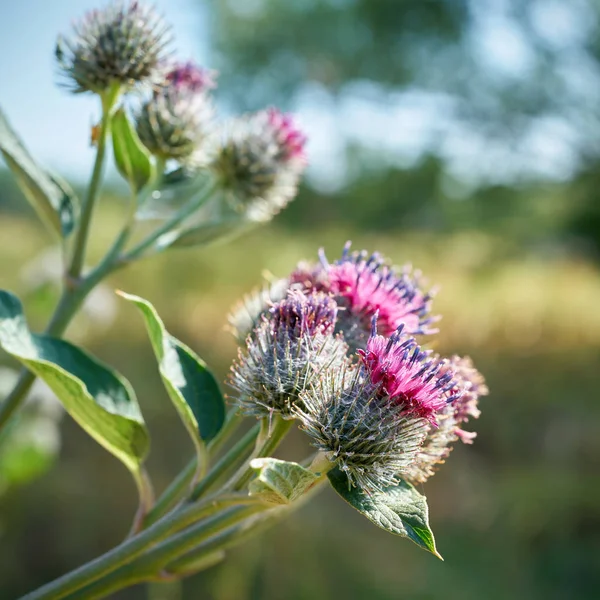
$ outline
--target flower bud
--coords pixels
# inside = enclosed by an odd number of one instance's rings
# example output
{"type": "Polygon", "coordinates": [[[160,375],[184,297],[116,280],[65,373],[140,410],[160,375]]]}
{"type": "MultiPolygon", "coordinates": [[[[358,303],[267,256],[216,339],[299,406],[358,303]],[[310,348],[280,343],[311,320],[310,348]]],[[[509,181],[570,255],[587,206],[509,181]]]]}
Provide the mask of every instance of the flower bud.
{"type": "Polygon", "coordinates": [[[136,125],[138,136],[151,153],[166,160],[171,159],[183,161],[194,155],[196,160],[206,152],[204,147],[209,135],[214,114],[214,107],[208,91],[215,86],[211,73],[191,62],[174,65],[167,73],[163,84],[155,90],[151,98],[142,104],[136,116],[136,125]]]}
{"type": "Polygon", "coordinates": [[[114,2],[103,9],[91,11],[74,26],[74,35],[70,38],[58,40],[55,53],[61,69],[72,81],[71,88],[75,93],[87,92],[103,93],[115,84],[129,88],[141,83],[155,84],[162,79],[162,64],[165,58],[165,51],[171,40],[169,28],[151,7],[147,7],[135,0],[128,2],[114,2]]]}
{"type": "Polygon", "coordinates": [[[291,291],[285,299],[274,305],[246,340],[246,349],[240,352],[237,360],[232,367],[229,383],[238,392],[237,401],[243,412],[259,417],[269,416],[277,412],[285,418],[291,418],[291,408],[298,400],[300,393],[327,369],[337,368],[345,362],[347,347],[341,338],[334,337],[333,332],[337,309],[335,302],[328,295],[316,293],[306,295],[299,291],[291,291]]]}
{"type": "Polygon", "coordinates": [[[211,166],[231,205],[237,210],[246,214],[249,219],[255,221],[267,221],[288,204],[296,194],[300,178],[306,166],[304,151],[305,137],[295,126],[290,116],[281,113],[274,108],[238,118],[226,130],[221,141],[215,151],[211,166]]]}
{"type": "Polygon", "coordinates": [[[401,325],[408,334],[428,334],[436,332],[428,326],[436,319],[430,316],[431,293],[425,293],[421,288],[418,273],[412,273],[410,267],[405,267],[400,273],[387,265],[385,260],[377,253],[369,255],[364,251],[350,253],[348,242],[340,260],[330,264],[322,252],[320,265],[300,265],[291,277],[291,282],[302,285],[306,289],[313,289],[330,292],[336,299],[341,309],[338,318],[338,330],[342,332],[349,346],[354,350],[364,347],[370,335],[371,321],[374,315],[378,315],[378,323],[384,335],[389,336],[401,325]]]}
{"type": "Polygon", "coordinates": [[[414,483],[423,483],[437,471],[438,465],[443,464],[448,457],[452,449],[452,444],[459,440],[466,444],[472,443],[477,433],[464,431],[461,427],[470,417],[478,418],[480,412],[477,406],[479,396],[487,395],[488,390],[483,377],[474,367],[470,358],[454,356],[450,360],[443,363],[442,370],[454,369],[454,379],[462,390],[462,395],[454,403],[446,405],[436,416],[437,426],[429,424],[429,430],[425,441],[407,475],[407,479],[414,483]]]}

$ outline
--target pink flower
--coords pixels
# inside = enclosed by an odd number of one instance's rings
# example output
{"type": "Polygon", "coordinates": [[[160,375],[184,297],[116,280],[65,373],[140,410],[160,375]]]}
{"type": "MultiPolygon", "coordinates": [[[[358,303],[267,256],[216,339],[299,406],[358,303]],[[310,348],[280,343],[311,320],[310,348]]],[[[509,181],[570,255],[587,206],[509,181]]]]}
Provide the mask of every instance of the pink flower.
{"type": "Polygon", "coordinates": [[[350,243],[347,243],[341,258],[330,265],[322,250],[320,254],[321,264],[313,265],[301,263],[290,277],[291,284],[307,289],[331,293],[336,298],[341,310],[338,316],[338,327],[344,334],[348,343],[354,348],[364,348],[370,332],[370,327],[373,316],[378,315],[378,324],[383,335],[392,335],[401,324],[407,333],[414,335],[421,334],[430,334],[437,331],[429,326],[436,318],[430,316],[431,293],[424,292],[419,281],[418,274],[412,273],[409,266],[399,272],[387,265],[385,261],[377,252],[369,256],[365,251],[350,253],[350,243]]]}
{"type": "Polygon", "coordinates": [[[299,338],[304,335],[314,336],[319,333],[325,335],[333,333],[337,314],[337,305],[331,296],[324,293],[316,292],[306,294],[299,290],[291,290],[286,298],[273,306],[270,311],[272,315],[272,324],[275,334],[283,330],[289,335],[299,338]]]}
{"type": "Polygon", "coordinates": [[[428,352],[423,351],[413,338],[403,333],[402,326],[389,338],[376,334],[374,317],[372,334],[365,350],[360,349],[356,352],[361,358],[371,382],[378,387],[391,401],[405,406],[407,414],[425,418],[435,424],[435,414],[448,404],[457,400],[462,396],[461,386],[455,378],[453,369],[445,362],[430,358],[428,352]]]}
{"type": "Polygon", "coordinates": [[[215,72],[211,70],[202,68],[191,61],[175,64],[166,75],[166,80],[177,92],[196,93],[217,87],[216,86],[215,79],[215,72]]]}
{"type": "Polygon", "coordinates": [[[273,129],[276,139],[281,150],[281,156],[283,161],[297,160],[303,163],[307,162],[304,149],[306,141],[306,137],[294,122],[293,117],[289,114],[283,113],[276,108],[272,107],[267,110],[269,126],[273,129]]]}

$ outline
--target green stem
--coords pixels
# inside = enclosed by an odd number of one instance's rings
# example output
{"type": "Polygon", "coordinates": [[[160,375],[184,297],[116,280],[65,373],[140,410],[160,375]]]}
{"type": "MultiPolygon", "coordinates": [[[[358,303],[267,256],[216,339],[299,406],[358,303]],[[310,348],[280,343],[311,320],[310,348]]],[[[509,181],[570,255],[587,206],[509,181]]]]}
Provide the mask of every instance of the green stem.
{"type": "Polygon", "coordinates": [[[224,475],[237,464],[236,463],[248,453],[256,441],[260,428],[258,423],[246,433],[212,468],[193,490],[190,498],[195,501],[202,497],[220,477],[224,475]]]}
{"type": "MultiPolygon", "coordinates": [[[[159,519],[181,499],[189,489],[194,479],[194,476],[197,470],[197,459],[195,456],[171,483],[162,494],[144,520],[144,527],[148,527],[159,519]]],[[[209,443],[207,448],[209,457],[214,456],[219,450],[229,437],[237,428],[242,420],[237,411],[230,411],[222,428],[215,438],[209,443]]]]}
{"type": "Polygon", "coordinates": [[[94,209],[99,192],[101,183],[106,152],[106,144],[110,128],[111,112],[120,91],[118,87],[114,87],[102,96],[102,116],[99,133],[96,156],[91,179],[86,198],[83,204],[68,274],[72,279],[77,280],[81,273],[85,259],[87,245],[94,209]]]}
{"type": "Polygon", "coordinates": [[[145,468],[141,467],[138,471],[133,473],[138,491],[139,501],[139,505],[132,526],[129,537],[131,537],[140,531],[143,527],[145,517],[151,509],[154,501],[154,495],[151,481],[145,468]]]}
{"type": "Polygon", "coordinates": [[[230,494],[205,499],[203,502],[193,504],[187,503],[146,530],[133,537],[126,540],[121,544],[105,554],[56,580],[23,597],[23,600],[58,600],[65,597],[129,563],[142,554],[151,546],[168,536],[181,530],[205,517],[212,515],[226,507],[239,505],[243,503],[256,504],[257,500],[249,497],[236,494],[230,494]]]}
{"type": "MultiPolygon", "coordinates": [[[[98,194],[101,181],[105,156],[106,144],[110,122],[110,113],[119,93],[118,88],[114,88],[102,100],[103,112],[96,156],[88,192],[83,207],[71,262],[67,272],[64,289],[58,304],[45,331],[48,335],[61,336],[76,312],[87,295],[97,282],[90,286],[88,281],[80,280],[81,271],[85,257],[85,253],[94,207],[98,194]]],[[[1,431],[24,400],[35,380],[35,375],[29,371],[22,370],[15,386],[0,407],[0,429],[1,431]]]]}
{"type": "MultiPolygon", "coordinates": [[[[238,506],[215,515],[164,541],[148,551],[145,555],[86,587],[78,587],[76,593],[69,596],[69,600],[92,600],[104,597],[111,593],[132,585],[153,579],[169,562],[174,561],[191,550],[210,537],[236,524],[261,511],[269,510],[269,506],[262,504],[255,504],[250,506],[238,506]]],[[[46,596],[48,600],[62,597],[46,596]]]]}
{"type": "Polygon", "coordinates": [[[290,512],[288,507],[272,509],[261,518],[256,519],[233,526],[221,532],[202,543],[191,551],[170,563],[164,568],[169,575],[186,575],[198,572],[213,565],[209,564],[204,565],[202,561],[207,558],[241,543],[274,525],[290,512]]]}
{"type": "Polygon", "coordinates": [[[202,204],[210,198],[216,189],[216,184],[208,184],[203,191],[203,192],[186,204],[170,219],[135,246],[127,253],[122,258],[123,261],[130,262],[139,258],[163,235],[171,231],[176,227],[194,212],[199,209],[202,204]]]}
{"type": "Polygon", "coordinates": [[[208,561],[203,566],[203,561],[219,552],[226,550],[241,543],[276,524],[283,518],[302,506],[311,498],[322,489],[327,477],[323,474],[305,495],[291,505],[274,508],[259,518],[247,521],[223,531],[207,540],[188,553],[168,564],[165,570],[168,574],[184,576],[212,566],[208,561]]]}
{"type": "MultiPolygon", "coordinates": [[[[257,442],[257,447],[250,459],[270,456],[280,444],[292,425],[293,421],[282,419],[279,415],[275,415],[271,421],[265,417],[261,424],[261,433],[257,442]]],[[[249,463],[243,468],[239,474],[234,477],[234,481],[228,486],[230,490],[238,491],[242,489],[250,480],[255,475],[255,471],[250,468],[249,463]]]]}

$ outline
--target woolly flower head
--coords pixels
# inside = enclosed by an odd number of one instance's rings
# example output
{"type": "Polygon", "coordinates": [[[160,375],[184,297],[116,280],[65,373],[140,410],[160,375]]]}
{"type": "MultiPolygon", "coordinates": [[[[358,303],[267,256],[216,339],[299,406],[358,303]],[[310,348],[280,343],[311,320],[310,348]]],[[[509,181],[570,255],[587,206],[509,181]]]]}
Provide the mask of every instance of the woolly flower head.
{"type": "Polygon", "coordinates": [[[442,370],[454,369],[454,378],[463,393],[454,403],[447,404],[436,416],[437,426],[430,424],[426,439],[407,475],[407,479],[414,483],[422,483],[435,473],[439,465],[444,463],[452,449],[452,444],[459,440],[466,444],[471,444],[476,435],[474,432],[467,432],[462,429],[462,425],[471,418],[479,418],[480,412],[477,406],[479,397],[487,395],[488,390],[483,377],[475,368],[470,358],[454,356],[450,360],[445,362],[442,370]]]}
{"type": "Polygon", "coordinates": [[[231,205],[254,221],[267,221],[290,202],[296,194],[300,178],[305,168],[304,146],[305,138],[289,116],[281,113],[274,108],[238,118],[225,127],[222,138],[216,146],[211,166],[231,205]]]}
{"type": "Polygon", "coordinates": [[[378,323],[383,335],[391,335],[401,324],[408,334],[429,334],[435,332],[430,327],[431,322],[435,320],[430,314],[431,294],[423,291],[419,279],[419,273],[412,273],[409,266],[399,272],[390,267],[385,259],[377,253],[369,255],[366,251],[358,252],[350,252],[350,243],[347,243],[341,258],[333,263],[328,262],[323,252],[321,252],[321,263],[317,265],[300,264],[297,270],[291,276],[292,283],[301,285],[307,289],[315,289],[329,292],[335,296],[342,309],[337,323],[352,348],[356,349],[364,346],[369,336],[371,321],[374,315],[378,315],[378,323]]]}
{"type": "Polygon", "coordinates": [[[150,99],[142,104],[136,116],[136,124],[137,132],[141,140],[151,153],[164,159],[172,159],[184,161],[194,155],[196,160],[207,152],[205,146],[210,133],[215,110],[209,92],[215,85],[212,72],[202,68],[191,62],[176,64],[167,72],[163,84],[155,90],[150,99]]]}
{"type": "Polygon", "coordinates": [[[284,300],[275,304],[247,338],[245,349],[240,351],[237,361],[233,365],[229,381],[230,385],[238,392],[237,402],[244,413],[260,417],[279,413],[285,418],[291,418],[291,409],[298,401],[300,393],[326,370],[332,368],[340,368],[346,361],[347,346],[342,339],[333,335],[333,331],[337,312],[337,305],[328,295],[321,293],[305,294],[299,291],[291,291],[284,300]]]}
{"type": "Polygon", "coordinates": [[[447,361],[429,357],[429,352],[423,351],[414,338],[404,334],[402,325],[391,337],[387,338],[376,333],[376,318],[374,318],[372,334],[367,343],[366,348],[357,351],[368,374],[369,379],[392,403],[402,406],[404,411],[427,419],[435,424],[435,415],[448,404],[459,399],[464,392],[453,368],[447,361]]]}
{"type": "Polygon", "coordinates": [[[165,52],[171,40],[169,28],[151,7],[146,6],[135,0],[114,2],[103,9],[91,11],[74,26],[74,34],[71,38],[59,39],[55,53],[61,69],[72,81],[71,87],[75,93],[88,92],[102,93],[115,84],[130,88],[139,83],[157,84],[162,78],[162,66],[165,59],[165,52]]]}

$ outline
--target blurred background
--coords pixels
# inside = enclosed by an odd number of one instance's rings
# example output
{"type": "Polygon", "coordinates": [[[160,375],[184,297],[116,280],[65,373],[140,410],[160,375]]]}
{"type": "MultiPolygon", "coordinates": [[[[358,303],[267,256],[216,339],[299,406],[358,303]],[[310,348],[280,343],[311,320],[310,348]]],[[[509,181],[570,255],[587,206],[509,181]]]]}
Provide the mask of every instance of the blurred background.
{"type": "MultiPolygon", "coordinates": [[[[301,258],[314,259],[320,245],[335,258],[348,238],[359,248],[384,252],[397,264],[411,262],[441,289],[433,307],[442,315],[439,350],[471,355],[487,379],[492,393],[483,400],[475,446],[456,448],[446,466],[422,488],[431,505],[431,522],[444,563],[373,526],[328,490],[271,531],[231,553],[225,562],[174,587],[134,588],[114,597],[125,599],[316,600],[340,597],[351,599],[591,599],[600,589],[600,90],[600,4],[595,0],[278,0],[161,0],[155,4],[173,24],[180,52],[220,71],[217,101],[223,115],[273,104],[295,112],[309,137],[310,170],[297,200],[269,226],[225,246],[173,253],[118,274],[94,295],[68,335],[125,374],[134,384],[154,441],[148,467],[159,491],[187,461],[192,451],[160,383],[142,322],[110,293],[114,286],[151,299],[173,333],[191,346],[223,377],[236,351],[225,328],[227,307],[259,283],[262,270],[285,276],[301,258]]],[[[60,421],[40,388],[37,400],[45,406],[40,423],[23,416],[21,433],[0,447],[0,598],[11,599],[110,549],[126,534],[135,508],[135,490],[124,468],[66,417],[60,421]]],[[[86,183],[93,155],[88,136],[99,110],[93,98],[71,96],[57,87],[52,51],[55,38],[95,0],[25,0],[0,5],[0,104],[35,156],[64,174],[77,189],[86,183]]],[[[56,299],[56,253],[46,251],[51,241],[5,170],[0,170],[0,286],[21,294],[32,326],[41,328],[56,299]]],[[[122,188],[111,171],[91,250],[101,252],[120,212],[122,188]]],[[[297,457],[305,443],[295,435],[282,454],[297,457]]],[[[0,398],[11,376],[0,370],[0,398]]],[[[0,364],[15,367],[4,355],[0,364]]]]}

